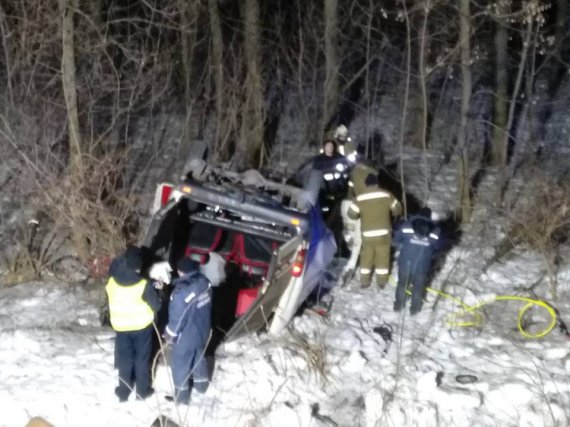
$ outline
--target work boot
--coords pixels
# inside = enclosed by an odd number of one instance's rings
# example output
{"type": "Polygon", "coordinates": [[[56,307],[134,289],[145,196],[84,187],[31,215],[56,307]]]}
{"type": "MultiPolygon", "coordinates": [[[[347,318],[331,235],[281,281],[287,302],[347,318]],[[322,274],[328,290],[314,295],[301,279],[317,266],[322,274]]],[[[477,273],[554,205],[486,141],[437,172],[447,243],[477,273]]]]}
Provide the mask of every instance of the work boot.
{"type": "Polygon", "coordinates": [[[138,393],[136,399],[139,400],[144,400],[154,394],[154,390],[152,387],[148,389],[144,392],[139,394],[138,393]]]}
{"type": "Polygon", "coordinates": [[[115,388],[115,395],[119,398],[119,402],[126,402],[128,399],[130,392],[130,390],[120,386],[115,388]]]}
{"type": "Polygon", "coordinates": [[[388,280],[388,276],[384,275],[380,276],[377,276],[376,279],[377,286],[379,289],[380,290],[384,290],[386,287],[388,280]]]}

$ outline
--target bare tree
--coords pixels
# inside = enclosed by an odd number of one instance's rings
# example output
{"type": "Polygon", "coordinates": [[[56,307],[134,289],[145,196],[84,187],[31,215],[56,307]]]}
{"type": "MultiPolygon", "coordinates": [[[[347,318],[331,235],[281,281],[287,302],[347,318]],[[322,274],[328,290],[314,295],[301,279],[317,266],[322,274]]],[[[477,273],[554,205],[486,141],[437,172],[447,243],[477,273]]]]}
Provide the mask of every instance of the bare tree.
{"type": "Polygon", "coordinates": [[[462,87],[461,108],[460,125],[458,130],[457,145],[460,153],[459,160],[459,170],[458,189],[461,217],[461,221],[465,223],[469,222],[471,218],[472,204],[470,193],[471,193],[469,171],[468,142],[468,117],[472,88],[470,63],[471,57],[471,46],[470,41],[471,21],[470,0],[460,0],[460,32],[462,87]]]}
{"type": "Polygon", "coordinates": [[[184,84],[184,103],[186,110],[183,134],[187,143],[187,147],[191,145],[191,127],[192,109],[194,102],[194,86],[192,83],[193,72],[192,62],[195,45],[197,28],[199,0],[178,0],[178,6],[180,14],[181,28],[180,34],[181,42],[182,64],[184,84]]]}
{"type": "Polygon", "coordinates": [[[339,95],[339,69],[338,46],[338,0],[325,0],[324,4],[325,36],[324,34],[325,44],[325,71],[324,94],[325,102],[323,116],[323,124],[322,128],[324,131],[336,112],[338,107],[339,95]]]}
{"type": "Polygon", "coordinates": [[[62,78],[62,82],[68,117],[68,131],[70,154],[70,161],[72,174],[81,175],[83,170],[82,157],[81,135],[79,123],[79,115],[77,99],[76,70],[75,64],[74,37],[74,17],[76,6],[75,0],[60,0],[60,10],[62,18],[62,58],[61,62],[62,78]]]}
{"type": "Polygon", "coordinates": [[[506,147],[503,145],[509,140],[504,137],[508,134],[507,122],[508,100],[508,54],[507,50],[508,46],[508,40],[507,15],[509,11],[509,2],[503,1],[497,2],[497,12],[495,34],[495,91],[493,119],[492,154],[492,161],[494,165],[503,167],[506,163],[506,158],[503,157],[506,152],[506,147]]]}
{"type": "Polygon", "coordinates": [[[254,167],[260,167],[263,160],[263,149],[264,145],[263,136],[264,111],[263,104],[263,85],[261,69],[260,13],[258,0],[245,0],[243,12],[244,24],[244,48],[246,68],[245,90],[239,150],[247,166],[254,167]]]}
{"type": "MultiPolygon", "coordinates": [[[[223,57],[223,41],[220,16],[218,7],[217,0],[208,0],[209,21],[212,43],[212,47],[210,65],[213,69],[214,74],[215,106],[215,136],[214,142],[217,148],[220,144],[220,139],[222,123],[222,114],[224,94],[224,80],[223,57]]],[[[219,153],[216,154],[219,158],[219,153]]]]}

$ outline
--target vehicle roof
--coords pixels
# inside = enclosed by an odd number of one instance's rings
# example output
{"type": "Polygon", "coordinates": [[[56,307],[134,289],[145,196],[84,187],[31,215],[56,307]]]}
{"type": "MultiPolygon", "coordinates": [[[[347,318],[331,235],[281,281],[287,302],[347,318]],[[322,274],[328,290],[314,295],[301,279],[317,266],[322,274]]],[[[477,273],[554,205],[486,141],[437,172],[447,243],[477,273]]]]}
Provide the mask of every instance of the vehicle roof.
{"type": "MultiPolygon", "coordinates": [[[[238,182],[227,181],[223,180],[207,182],[200,182],[188,179],[176,188],[184,198],[206,206],[210,208],[208,218],[212,219],[217,212],[228,213],[239,216],[241,221],[246,221],[252,224],[256,223],[260,227],[266,226],[270,229],[278,226],[287,228],[294,234],[300,234],[308,231],[310,226],[308,212],[300,210],[295,207],[285,205],[284,200],[291,202],[291,195],[280,192],[272,188],[260,188],[238,182]]],[[[209,220],[205,217],[205,221],[209,220]]]]}

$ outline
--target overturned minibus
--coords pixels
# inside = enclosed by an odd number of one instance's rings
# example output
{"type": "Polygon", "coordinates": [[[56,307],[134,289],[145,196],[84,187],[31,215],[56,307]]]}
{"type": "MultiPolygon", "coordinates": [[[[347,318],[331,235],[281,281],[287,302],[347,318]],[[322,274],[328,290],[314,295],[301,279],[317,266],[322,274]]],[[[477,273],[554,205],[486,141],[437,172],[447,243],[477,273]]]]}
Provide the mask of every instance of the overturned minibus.
{"type": "MultiPolygon", "coordinates": [[[[259,175],[231,173],[209,168],[201,174],[199,180],[187,177],[178,185],[160,184],[155,201],[157,206],[142,246],[154,261],[167,261],[173,266],[185,255],[203,264],[213,252],[222,257],[225,262],[225,280],[213,289],[213,330],[224,335],[222,339],[226,341],[264,329],[275,335],[285,328],[302,304],[320,282],[336,251],[333,235],[326,227],[318,210],[311,201],[317,198],[311,195],[310,187],[318,189],[319,184],[306,186],[302,189],[267,180],[259,175]]],[[[321,177],[315,176],[308,181],[318,181],[321,177]]]]}

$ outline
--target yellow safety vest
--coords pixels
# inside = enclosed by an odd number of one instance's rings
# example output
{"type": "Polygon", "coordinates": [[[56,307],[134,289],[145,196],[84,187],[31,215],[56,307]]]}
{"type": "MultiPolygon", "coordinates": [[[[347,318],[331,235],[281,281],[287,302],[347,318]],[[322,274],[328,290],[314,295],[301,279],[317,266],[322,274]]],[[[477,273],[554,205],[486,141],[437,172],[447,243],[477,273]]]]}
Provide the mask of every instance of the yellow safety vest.
{"type": "Polygon", "coordinates": [[[111,324],[114,330],[120,332],[141,330],[152,324],[154,318],[154,314],[150,306],[142,298],[147,281],[145,278],[135,284],[127,286],[121,286],[111,277],[106,286],[109,301],[110,317],[111,324]]]}

